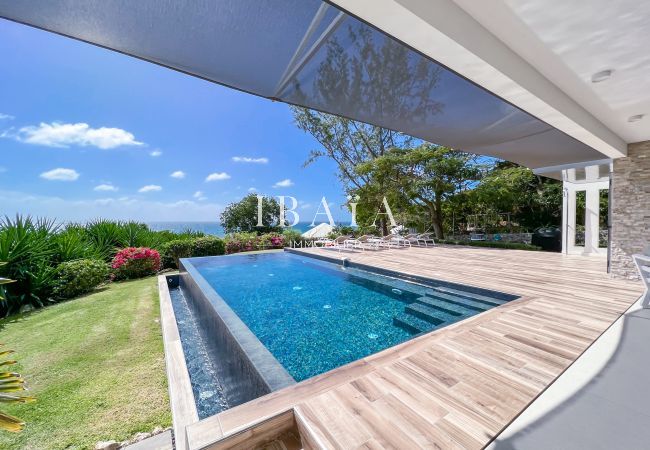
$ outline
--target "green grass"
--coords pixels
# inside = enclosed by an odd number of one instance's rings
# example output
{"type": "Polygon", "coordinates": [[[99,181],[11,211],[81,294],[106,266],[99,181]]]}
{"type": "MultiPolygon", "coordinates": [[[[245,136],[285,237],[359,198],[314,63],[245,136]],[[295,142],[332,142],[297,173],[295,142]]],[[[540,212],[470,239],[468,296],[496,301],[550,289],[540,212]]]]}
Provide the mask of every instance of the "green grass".
{"type": "Polygon", "coordinates": [[[16,368],[27,380],[31,395],[38,397],[35,403],[20,405],[2,406],[5,411],[26,421],[26,429],[18,434],[0,432],[0,448],[51,449],[72,449],[93,448],[98,440],[125,440],[140,431],[150,431],[157,426],[171,426],[159,315],[159,306],[156,279],[152,277],[130,282],[114,283],[100,291],[27,314],[0,320],[0,341],[16,351],[14,356],[19,362],[16,368]]]}

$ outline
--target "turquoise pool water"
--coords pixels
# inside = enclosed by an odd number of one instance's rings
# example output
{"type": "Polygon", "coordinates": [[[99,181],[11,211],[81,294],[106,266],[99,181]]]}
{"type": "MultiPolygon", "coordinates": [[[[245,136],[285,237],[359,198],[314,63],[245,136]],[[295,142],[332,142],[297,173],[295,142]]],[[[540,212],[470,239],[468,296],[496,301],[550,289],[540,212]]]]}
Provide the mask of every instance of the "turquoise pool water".
{"type": "Polygon", "coordinates": [[[415,335],[443,327],[509,301],[517,297],[505,294],[437,282],[419,284],[285,252],[277,253],[246,254],[190,260],[198,271],[291,375],[298,382],[377,352],[409,339],[415,335]]]}

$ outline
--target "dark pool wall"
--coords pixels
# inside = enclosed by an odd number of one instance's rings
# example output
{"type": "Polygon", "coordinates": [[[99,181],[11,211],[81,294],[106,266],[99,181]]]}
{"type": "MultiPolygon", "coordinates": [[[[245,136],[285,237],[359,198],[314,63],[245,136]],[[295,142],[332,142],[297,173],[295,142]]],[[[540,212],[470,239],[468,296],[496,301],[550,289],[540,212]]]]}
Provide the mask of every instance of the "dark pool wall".
{"type": "Polygon", "coordinates": [[[179,286],[185,292],[191,307],[199,322],[208,351],[224,388],[224,393],[230,406],[235,406],[295,383],[295,381],[259,340],[250,331],[219,295],[205,281],[188,260],[180,260],[179,286]]]}

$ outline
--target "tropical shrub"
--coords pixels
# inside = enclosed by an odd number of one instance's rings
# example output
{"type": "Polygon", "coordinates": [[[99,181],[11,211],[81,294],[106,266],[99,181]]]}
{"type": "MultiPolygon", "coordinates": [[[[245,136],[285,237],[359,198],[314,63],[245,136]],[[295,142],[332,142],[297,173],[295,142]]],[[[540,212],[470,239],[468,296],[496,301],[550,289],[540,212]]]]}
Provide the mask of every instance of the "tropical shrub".
{"type": "Polygon", "coordinates": [[[107,280],[109,274],[109,270],[107,264],[100,260],[86,259],[81,259],[64,262],[58,265],[56,269],[56,278],[53,288],[53,296],[56,298],[65,299],[72,298],[91,291],[103,282],[107,280]]]}
{"type": "Polygon", "coordinates": [[[42,306],[47,302],[54,276],[52,261],[56,254],[57,247],[53,237],[59,228],[53,220],[35,219],[28,217],[17,216],[13,219],[6,217],[0,220],[0,260],[7,263],[0,268],[0,276],[17,280],[5,289],[7,299],[0,304],[0,310],[5,314],[18,311],[23,305],[42,306]]]}
{"type": "MultiPolygon", "coordinates": [[[[0,363],[0,403],[27,403],[35,400],[34,397],[22,395],[21,392],[26,390],[25,385],[25,381],[20,374],[6,370],[6,367],[18,363],[14,360],[2,360],[0,363]]],[[[12,432],[21,432],[26,424],[20,419],[0,411],[0,429],[12,432]]],[[[4,356],[13,353],[13,350],[0,351],[0,356],[4,356]]]]}
{"type": "Polygon", "coordinates": [[[111,265],[115,279],[129,279],[142,277],[155,274],[160,270],[160,257],[159,252],[150,248],[142,247],[129,247],[119,251],[115,256],[111,265]]]}
{"type": "Polygon", "coordinates": [[[191,246],[191,257],[212,256],[223,255],[225,252],[225,245],[222,239],[212,236],[207,237],[202,237],[190,240],[191,246]]]}
{"type": "Polygon", "coordinates": [[[234,233],[225,237],[225,249],[227,254],[250,251],[261,250],[284,247],[286,240],[283,235],[275,233],[269,233],[261,235],[257,235],[256,233],[234,233]]]}
{"type": "Polygon", "coordinates": [[[94,245],[87,235],[83,226],[72,224],[54,234],[53,239],[55,247],[54,262],[58,263],[80,259],[104,259],[103,252],[94,245]]]}
{"type": "Polygon", "coordinates": [[[178,240],[173,240],[166,243],[160,248],[162,268],[179,268],[179,258],[187,258],[191,256],[192,244],[190,239],[176,239],[178,240]]]}
{"type": "MultiPolygon", "coordinates": [[[[15,282],[15,280],[7,279],[9,278],[0,277],[0,301],[4,301],[5,300],[5,296],[4,289],[3,285],[15,282]]],[[[0,266],[3,266],[7,264],[3,262],[1,264],[0,262],[0,266]]]]}
{"type": "MultiPolygon", "coordinates": [[[[132,221],[127,222],[99,219],[83,224],[78,223],[58,224],[53,220],[35,218],[18,215],[14,218],[6,217],[0,220],[0,261],[7,261],[6,265],[0,267],[0,277],[11,278],[17,280],[14,284],[6,288],[6,301],[0,302],[0,315],[12,314],[25,308],[38,307],[61,298],[53,293],[57,276],[57,266],[65,262],[83,259],[101,260],[111,264],[119,249],[130,247],[145,247],[158,250],[162,249],[168,242],[181,239],[188,239],[192,240],[205,237],[205,233],[187,230],[178,233],[170,231],[153,231],[146,224],[132,221]]],[[[219,254],[219,248],[211,248],[212,245],[220,246],[216,240],[200,241],[196,251],[200,254],[219,254]]],[[[174,267],[173,259],[165,255],[165,267],[174,267]]],[[[183,256],[192,256],[192,251],[183,256]]]]}
{"type": "Polygon", "coordinates": [[[211,236],[200,237],[185,239],[179,239],[168,242],[162,245],[161,250],[161,262],[163,268],[179,268],[179,258],[181,258],[224,255],[225,251],[225,245],[223,240],[217,237],[211,236]]]}

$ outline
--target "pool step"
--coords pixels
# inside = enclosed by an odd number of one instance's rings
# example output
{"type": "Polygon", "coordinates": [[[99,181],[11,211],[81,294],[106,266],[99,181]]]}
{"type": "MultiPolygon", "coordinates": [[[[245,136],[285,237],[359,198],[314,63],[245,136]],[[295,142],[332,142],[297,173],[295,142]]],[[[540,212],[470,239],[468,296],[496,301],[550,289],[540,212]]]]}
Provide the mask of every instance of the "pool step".
{"type": "Polygon", "coordinates": [[[414,334],[417,334],[428,331],[435,327],[435,325],[431,323],[406,313],[398,313],[393,319],[393,323],[394,325],[414,334]]]}
{"type": "Polygon", "coordinates": [[[414,303],[405,307],[405,312],[435,325],[438,325],[442,323],[450,323],[459,319],[459,316],[446,313],[442,311],[425,305],[420,303],[414,303]]]}
{"type": "Polygon", "coordinates": [[[426,296],[423,296],[416,299],[415,302],[421,304],[425,305],[431,308],[439,310],[447,314],[454,316],[473,314],[476,312],[474,310],[450,303],[444,301],[440,299],[426,296]]]}
{"type": "Polygon", "coordinates": [[[463,307],[471,310],[481,312],[489,309],[498,305],[489,305],[483,302],[480,302],[453,295],[446,294],[441,292],[431,291],[427,291],[425,296],[440,299],[444,302],[463,307]]]}
{"type": "Polygon", "coordinates": [[[507,302],[507,300],[497,298],[474,293],[472,292],[455,289],[442,286],[438,286],[440,287],[432,288],[436,291],[454,295],[462,296],[479,302],[483,302],[488,304],[491,306],[497,306],[507,302]]]}

